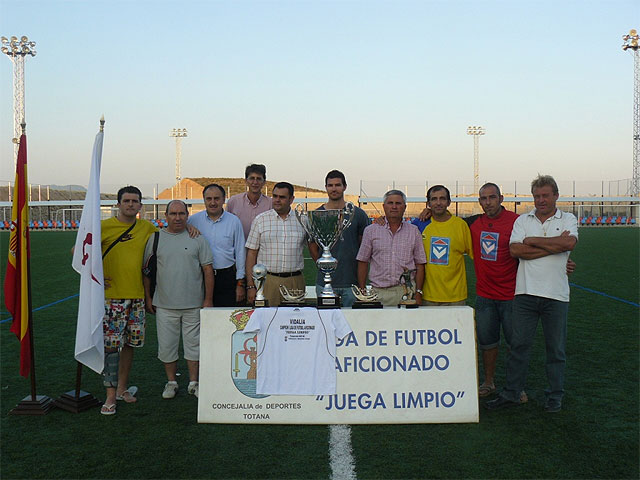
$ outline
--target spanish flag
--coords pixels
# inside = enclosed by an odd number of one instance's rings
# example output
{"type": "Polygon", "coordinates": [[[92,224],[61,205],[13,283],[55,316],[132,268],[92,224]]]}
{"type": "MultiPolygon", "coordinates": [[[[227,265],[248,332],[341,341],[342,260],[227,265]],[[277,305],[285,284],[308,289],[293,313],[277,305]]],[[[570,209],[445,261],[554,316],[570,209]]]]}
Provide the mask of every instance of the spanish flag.
{"type": "Polygon", "coordinates": [[[15,333],[21,344],[20,367],[20,375],[26,377],[30,374],[31,362],[29,324],[30,320],[29,281],[29,265],[30,247],[28,221],[29,213],[27,194],[27,146],[26,135],[22,134],[20,139],[17,163],[12,210],[12,219],[10,233],[8,259],[4,286],[5,304],[14,319],[10,330],[15,333]]]}

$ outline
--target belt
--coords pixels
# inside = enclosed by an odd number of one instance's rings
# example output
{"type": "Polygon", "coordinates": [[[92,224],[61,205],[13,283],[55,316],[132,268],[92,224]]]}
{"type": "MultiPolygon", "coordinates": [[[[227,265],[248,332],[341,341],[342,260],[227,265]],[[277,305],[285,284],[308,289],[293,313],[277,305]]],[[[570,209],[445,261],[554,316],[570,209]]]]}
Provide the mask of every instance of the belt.
{"type": "Polygon", "coordinates": [[[233,265],[231,266],[226,268],[220,269],[214,269],[214,275],[217,275],[221,273],[225,273],[231,271],[235,271],[235,265],[233,265]]]}
{"type": "Polygon", "coordinates": [[[299,271],[289,272],[276,273],[274,272],[267,272],[268,276],[269,275],[280,277],[292,277],[297,276],[302,274],[302,271],[298,270],[299,271]]]}

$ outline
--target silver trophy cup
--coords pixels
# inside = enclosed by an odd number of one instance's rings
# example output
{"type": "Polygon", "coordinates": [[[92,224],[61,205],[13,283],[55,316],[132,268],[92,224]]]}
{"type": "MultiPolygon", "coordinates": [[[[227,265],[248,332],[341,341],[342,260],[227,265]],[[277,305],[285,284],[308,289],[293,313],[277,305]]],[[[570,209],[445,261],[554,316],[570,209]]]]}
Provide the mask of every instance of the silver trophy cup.
{"type": "Polygon", "coordinates": [[[331,255],[331,249],[340,238],[353,219],[355,211],[353,203],[347,202],[344,209],[338,209],[305,211],[301,204],[298,204],[295,210],[296,217],[310,238],[322,248],[322,254],[316,263],[318,268],[323,274],[324,287],[318,298],[318,307],[340,308],[339,298],[333,290],[331,283],[331,274],[336,270],[338,261],[331,255]]]}
{"type": "Polygon", "coordinates": [[[254,303],[254,307],[268,307],[268,302],[264,296],[264,286],[265,280],[267,273],[267,267],[262,264],[254,264],[252,271],[252,275],[256,289],[256,297],[254,303]]]}

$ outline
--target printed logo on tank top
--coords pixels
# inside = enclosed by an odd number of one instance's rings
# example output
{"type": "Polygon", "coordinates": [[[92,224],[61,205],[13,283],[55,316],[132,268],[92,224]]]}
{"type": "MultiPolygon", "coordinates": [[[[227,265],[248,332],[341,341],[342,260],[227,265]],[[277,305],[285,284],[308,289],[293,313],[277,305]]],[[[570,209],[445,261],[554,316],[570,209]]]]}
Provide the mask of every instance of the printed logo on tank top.
{"type": "Polygon", "coordinates": [[[482,231],[480,237],[480,241],[481,259],[489,261],[497,261],[498,247],[499,233],[495,232],[486,232],[482,231]]]}
{"type": "Polygon", "coordinates": [[[431,240],[430,256],[429,263],[437,265],[449,265],[450,243],[450,238],[446,237],[432,237],[431,240]]]}

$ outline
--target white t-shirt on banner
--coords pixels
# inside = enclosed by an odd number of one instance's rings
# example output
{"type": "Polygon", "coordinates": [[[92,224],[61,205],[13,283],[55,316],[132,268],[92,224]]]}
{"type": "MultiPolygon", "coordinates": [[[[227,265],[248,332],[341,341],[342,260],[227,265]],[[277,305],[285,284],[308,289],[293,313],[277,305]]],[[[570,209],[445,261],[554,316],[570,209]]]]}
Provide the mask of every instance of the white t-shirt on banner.
{"type": "Polygon", "coordinates": [[[291,395],[332,395],[336,393],[336,339],[342,339],[352,331],[340,309],[317,310],[311,307],[281,307],[279,308],[261,308],[255,309],[244,329],[245,332],[258,331],[257,382],[256,394],[291,395]]]}

